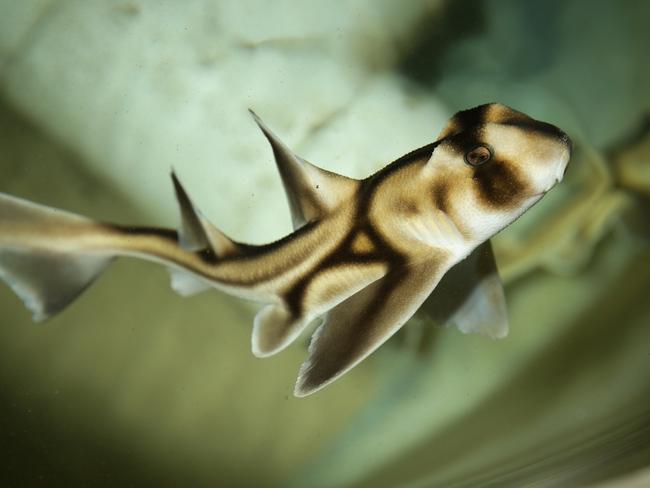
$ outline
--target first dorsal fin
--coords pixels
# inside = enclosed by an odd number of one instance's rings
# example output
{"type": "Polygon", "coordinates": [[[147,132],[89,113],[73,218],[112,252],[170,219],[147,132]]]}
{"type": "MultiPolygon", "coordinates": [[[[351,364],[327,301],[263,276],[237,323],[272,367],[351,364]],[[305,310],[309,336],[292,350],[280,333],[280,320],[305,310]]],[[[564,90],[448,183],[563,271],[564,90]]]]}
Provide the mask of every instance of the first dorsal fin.
{"type": "Polygon", "coordinates": [[[311,220],[315,220],[337,207],[342,202],[350,197],[358,188],[360,183],[358,180],[333,173],[316,166],[296,155],[274,134],[251,109],[250,112],[272,147],[277,167],[278,167],[289,203],[294,228],[298,228],[311,220]]]}
{"type": "Polygon", "coordinates": [[[209,249],[213,251],[217,257],[225,257],[239,254],[240,250],[238,244],[232,240],[212,224],[196,209],[174,172],[171,174],[177,199],[179,204],[181,217],[181,224],[179,228],[179,243],[181,247],[187,250],[193,251],[205,249],[209,249]]]}

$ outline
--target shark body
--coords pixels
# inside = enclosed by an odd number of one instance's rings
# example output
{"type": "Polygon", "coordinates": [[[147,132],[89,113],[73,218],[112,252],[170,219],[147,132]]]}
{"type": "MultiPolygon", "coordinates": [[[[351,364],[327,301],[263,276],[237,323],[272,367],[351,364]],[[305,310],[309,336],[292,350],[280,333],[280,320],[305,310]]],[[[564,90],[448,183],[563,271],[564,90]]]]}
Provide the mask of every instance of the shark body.
{"type": "Polygon", "coordinates": [[[489,239],[521,215],[562,178],[570,157],[571,141],[560,129],[499,104],[487,104],[455,114],[435,142],[405,155],[364,180],[355,180],[322,169],[293,154],[254,113],[254,118],[270,143],[287,194],[295,232],[273,243],[254,246],[233,241],[200,214],[175,175],[171,174],[181,214],[179,230],[105,224],[0,193],[0,274],[41,321],[61,310],[84,290],[115,256],[129,256],[156,261],[171,268],[173,288],[185,296],[212,287],[241,298],[266,303],[253,320],[252,351],[261,358],[282,351],[317,317],[325,318],[310,341],[309,357],[301,367],[294,394],[304,396],[317,391],[344,374],[384,343],[423,305],[438,321],[455,323],[461,330],[503,338],[508,329],[505,301],[489,239]]]}

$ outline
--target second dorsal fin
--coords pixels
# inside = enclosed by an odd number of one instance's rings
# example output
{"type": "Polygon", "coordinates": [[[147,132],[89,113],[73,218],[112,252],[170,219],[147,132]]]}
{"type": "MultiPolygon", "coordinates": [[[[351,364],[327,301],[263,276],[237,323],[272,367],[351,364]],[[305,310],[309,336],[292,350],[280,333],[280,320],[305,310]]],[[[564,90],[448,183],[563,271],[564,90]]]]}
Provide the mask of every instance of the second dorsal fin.
{"type": "Polygon", "coordinates": [[[181,216],[181,224],[179,228],[179,243],[181,247],[187,250],[194,251],[205,249],[211,249],[218,258],[240,254],[240,250],[239,245],[228,237],[211,223],[196,209],[174,172],[172,172],[172,178],[179,207],[181,216]]]}
{"type": "Polygon", "coordinates": [[[298,228],[311,220],[315,220],[337,207],[342,202],[350,197],[358,189],[360,182],[355,179],[336,174],[318,167],[310,163],[292,152],[264,123],[251,109],[250,112],[272,147],[277,167],[280,173],[289,203],[294,228],[298,228]]]}

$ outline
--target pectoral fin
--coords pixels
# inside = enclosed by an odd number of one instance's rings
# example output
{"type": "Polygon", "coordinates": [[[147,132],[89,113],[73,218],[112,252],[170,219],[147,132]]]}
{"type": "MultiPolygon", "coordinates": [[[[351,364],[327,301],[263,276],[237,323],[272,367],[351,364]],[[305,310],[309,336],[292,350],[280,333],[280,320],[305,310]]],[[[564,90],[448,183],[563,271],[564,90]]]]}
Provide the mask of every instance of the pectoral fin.
{"type": "Polygon", "coordinates": [[[299,228],[307,222],[316,219],[329,212],[355,193],[359,185],[359,181],[320,168],[294,154],[264,123],[251,109],[250,112],[272,147],[277,167],[281,176],[290,207],[294,229],[299,228]]]}
{"type": "Polygon", "coordinates": [[[430,259],[393,270],[383,277],[341,303],[329,312],[325,321],[314,334],[309,349],[309,357],[301,367],[294,394],[299,397],[308,395],[324,387],[351,369],[379,347],[407,322],[433,290],[451,264],[446,257],[442,259],[430,259]]]}
{"type": "Polygon", "coordinates": [[[384,276],[386,272],[386,266],[381,263],[372,263],[364,265],[351,265],[331,268],[327,270],[319,270],[305,288],[305,292],[298,311],[283,299],[280,303],[272,304],[262,308],[255,318],[252,339],[252,349],[254,354],[259,357],[266,357],[277,353],[292,343],[311,321],[329,310],[333,309],[350,297],[367,288],[370,284],[384,276]]]}
{"type": "Polygon", "coordinates": [[[475,249],[468,257],[451,268],[442,279],[437,288],[425,302],[420,310],[440,325],[456,325],[463,333],[476,333],[493,338],[502,338],[508,335],[508,320],[505,296],[490,241],[486,241],[475,249]]]}

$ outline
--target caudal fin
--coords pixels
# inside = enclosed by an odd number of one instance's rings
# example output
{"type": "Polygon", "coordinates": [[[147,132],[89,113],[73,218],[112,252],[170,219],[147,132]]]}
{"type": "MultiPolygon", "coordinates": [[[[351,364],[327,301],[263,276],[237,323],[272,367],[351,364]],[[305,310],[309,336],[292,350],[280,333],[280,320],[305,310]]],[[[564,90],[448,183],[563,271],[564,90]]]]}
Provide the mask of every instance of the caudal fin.
{"type": "Polygon", "coordinates": [[[197,255],[204,255],[217,260],[241,254],[243,246],[233,241],[208,221],[195,207],[177,178],[172,174],[173,181],[181,215],[179,231],[144,228],[129,228],[98,223],[84,217],[0,193],[0,279],[5,280],[32,312],[36,321],[44,320],[62,310],[93,282],[115,256],[121,255],[138,257],[168,264],[172,273],[172,287],[182,295],[190,295],[206,289],[211,286],[196,268],[204,265],[197,255]]]}
{"type": "Polygon", "coordinates": [[[45,251],[0,249],[0,276],[22,300],[33,315],[33,321],[42,321],[61,311],[90,285],[109,263],[112,258],[108,257],[87,256],[45,251]]]}
{"type": "Polygon", "coordinates": [[[33,314],[34,321],[41,321],[59,312],[78,296],[99,275],[112,259],[109,255],[76,252],[74,248],[60,245],[62,237],[69,235],[82,234],[85,229],[96,224],[90,220],[65,212],[42,206],[4,194],[0,194],[0,276],[23,301],[33,314]]]}

